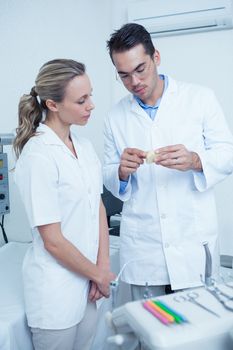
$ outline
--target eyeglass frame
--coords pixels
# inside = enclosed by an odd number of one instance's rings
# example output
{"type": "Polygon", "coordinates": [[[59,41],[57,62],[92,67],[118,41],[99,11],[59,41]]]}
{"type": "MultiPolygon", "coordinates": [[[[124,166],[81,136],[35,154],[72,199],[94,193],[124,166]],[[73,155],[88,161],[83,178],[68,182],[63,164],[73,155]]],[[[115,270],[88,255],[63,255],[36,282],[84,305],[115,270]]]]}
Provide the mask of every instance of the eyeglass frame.
{"type": "Polygon", "coordinates": [[[147,66],[147,62],[144,62],[138,65],[133,71],[128,73],[126,71],[125,73],[116,71],[116,80],[124,83],[128,83],[131,81],[132,81],[133,76],[135,76],[140,79],[145,79],[149,71],[151,64],[152,60],[153,61],[152,57],[147,66]],[[138,71],[138,69],[140,69],[142,65],[145,65],[142,71],[138,71]],[[126,77],[124,77],[121,75],[126,75],[126,77]]]}

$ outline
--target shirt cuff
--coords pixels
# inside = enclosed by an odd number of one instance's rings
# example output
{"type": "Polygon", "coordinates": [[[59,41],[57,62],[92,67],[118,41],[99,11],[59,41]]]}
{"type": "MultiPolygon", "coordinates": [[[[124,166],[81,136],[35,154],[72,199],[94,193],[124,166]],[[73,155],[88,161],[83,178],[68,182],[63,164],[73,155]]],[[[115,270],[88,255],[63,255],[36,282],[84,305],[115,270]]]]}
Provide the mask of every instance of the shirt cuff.
{"type": "Polygon", "coordinates": [[[119,194],[123,194],[124,193],[127,186],[128,182],[129,179],[125,180],[120,180],[120,185],[119,194]]]}

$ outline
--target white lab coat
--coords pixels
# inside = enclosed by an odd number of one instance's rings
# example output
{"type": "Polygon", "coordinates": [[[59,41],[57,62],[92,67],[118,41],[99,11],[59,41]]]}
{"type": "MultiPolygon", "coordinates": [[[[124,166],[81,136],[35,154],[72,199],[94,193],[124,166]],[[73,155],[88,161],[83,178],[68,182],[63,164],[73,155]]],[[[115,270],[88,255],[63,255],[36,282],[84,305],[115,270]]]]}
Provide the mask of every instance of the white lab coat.
{"type": "Polygon", "coordinates": [[[82,276],[70,271],[62,265],[46,251],[41,237],[36,226],[60,222],[63,235],[90,260],[95,263],[97,256],[99,240],[99,212],[100,196],[102,189],[101,165],[90,142],[83,138],[77,138],[72,132],[71,135],[78,160],[68,148],[50,128],[42,124],[37,128],[38,135],[31,138],[24,148],[17,162],[15,172],[15,180],[25,207],[32,231],[33,239],[32,247],[28,251],[24,260],[23,271],[25,302],[26,312],[29,326],[45,329],[65,329],[73,326],[81,320],[85,311],[89,288],[89,281],[82,276]]]}
{"type": "Polygon", "coordinates": [[[233,171],[233,139],[225,120],[221,109],[212,90],[199,86],[175,81],[169,77],[168,87],[163,96],[161,103],[154,121],[153,122],[131,95],[124,97],[110,112],[105,123],[104,182],[107,188],[117,197],[124,201],[120,233],[121,237],[121,266],[126,264],[122,278],[125,282],[142,285],[147,282],[152,285],[159,285],[170,283],[174,289],[186,288],[200,285],[200,274],[204,275],[205,261],[204,249],[202,243],[208,241],[213,260],[213,266],[218,265],[217,218],[213,189],[214,185],[221,181],[233,171]],[[121,155],[126,147],[133,147],[146,151],[173,144],[184,144],[188,150],[197,152],[202,162],[203,172],[188,171],[184,172],[170,169],[153,164],[143,164],[130,178],[124,194],[119,194],[120,183],[118,176],[118,169],[121,155]]]}

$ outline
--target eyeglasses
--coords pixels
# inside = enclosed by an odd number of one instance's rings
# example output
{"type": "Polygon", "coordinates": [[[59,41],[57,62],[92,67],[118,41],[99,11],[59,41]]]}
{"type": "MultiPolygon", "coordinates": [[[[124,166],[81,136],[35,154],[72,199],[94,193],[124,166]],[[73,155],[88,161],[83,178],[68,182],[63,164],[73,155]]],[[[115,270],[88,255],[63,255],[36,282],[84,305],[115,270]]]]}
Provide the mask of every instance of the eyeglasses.
{"type": "Polygon", "coordinates": [[[151,59],[147,65],[147,63],[143,63],[138,66],[133,72],[129,73],[124,73],[119,72],[119,74],[116,70],[116,79],[121,81],[124,83],[128,83],[132,81],[133,76],[136,77],[141,80],[146,78],[148,74],[152,60],[151,59]]]}

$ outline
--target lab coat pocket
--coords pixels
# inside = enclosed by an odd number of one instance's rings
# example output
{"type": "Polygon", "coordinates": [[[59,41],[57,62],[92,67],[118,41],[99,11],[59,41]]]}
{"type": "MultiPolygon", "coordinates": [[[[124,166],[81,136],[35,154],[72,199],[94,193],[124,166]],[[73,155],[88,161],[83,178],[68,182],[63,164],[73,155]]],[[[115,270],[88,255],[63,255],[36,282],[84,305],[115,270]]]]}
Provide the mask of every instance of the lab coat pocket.
{"type": "Polygon", "coordinates": [[[123,207],[121,223],[121,230],[125,231],[126,232],[131,232],[132,229],[133,231],[137,230],[137,219],[136,221],[135,201],[132,197],[131,199],[125,202],[123,207]]]}
{"type": "Polygon", "coordinates": [[[195,220],[196,230],[199,236],[200,242],[203,242],[204,240],[209,241],[216,240],[218,223],[217,222],[217,213],[215,200],[214,193],[211,189],[204,192],[193,191],[192,196],[193,194],[193,204],[195,216],[195,220]]]}

